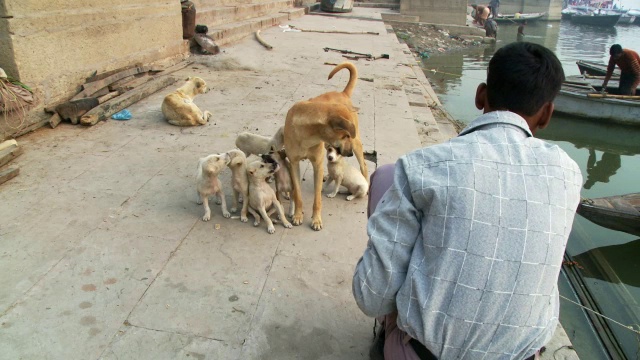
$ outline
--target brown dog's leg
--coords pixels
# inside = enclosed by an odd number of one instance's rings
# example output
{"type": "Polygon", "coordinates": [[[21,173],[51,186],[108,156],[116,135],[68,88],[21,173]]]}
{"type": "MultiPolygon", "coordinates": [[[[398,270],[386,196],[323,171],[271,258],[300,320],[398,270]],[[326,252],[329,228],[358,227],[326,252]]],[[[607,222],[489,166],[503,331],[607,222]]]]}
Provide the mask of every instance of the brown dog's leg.
{"type": "Polygon", "coordinates": [[[369,181],[368,168],[364,158],[363,150],[363,146],[361,140],[358,138],[354,138],[353,141],[353,151],[358,161],[360,168],[360,170],[362,174],[369,183],[369,181]]]}
{"type": "MultiPolygon", "coordinates": [[[[311,226],[314,230],[318,231],[322,229],[322,219],[321,215],[322,203],[323,167],[324,147],[320,146],[321,150],[316,159],[308,158],[312,163],[314,174],[314,198],[312,218],[312,222],[311,226]]],[[[297,205],[296,210],[297,212],[297,205]]]]}
{"type": "Polygon", "coordinates": [[[295,206],[295,210],[294,214],[292,218],[292,224],[296,226],[301,225],[303,221],[303,212],[302,201],[300,175],[300,159],[290,159],[291,163],[291,168],[290,173],[293,191],[292,201],[294,201],[295,206]]]}

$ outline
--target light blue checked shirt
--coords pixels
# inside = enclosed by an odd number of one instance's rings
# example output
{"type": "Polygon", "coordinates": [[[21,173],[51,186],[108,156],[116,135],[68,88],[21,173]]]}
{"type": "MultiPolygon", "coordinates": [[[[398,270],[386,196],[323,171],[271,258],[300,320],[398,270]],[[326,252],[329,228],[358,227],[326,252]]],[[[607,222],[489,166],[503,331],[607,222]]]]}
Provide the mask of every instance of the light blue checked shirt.
{"type": "Polygon", "coordinates": [[[424,345],[439,359],[523,359],[533,354],[550,340],[556,328],[559,312],[557,282],[565,248],[580,197],[582,178],[578,165],[559,147],[534,138],[523,118],[506,110],[481,115],[456,137],[446,143],[417,150],[400,158],[395,167],[394,183],[382,198],[368,224],[369,245],[357,265],[353,281],[353,293],[359,308],[369,316],[380,316],[398,310],[398,326],[424,345]]]}

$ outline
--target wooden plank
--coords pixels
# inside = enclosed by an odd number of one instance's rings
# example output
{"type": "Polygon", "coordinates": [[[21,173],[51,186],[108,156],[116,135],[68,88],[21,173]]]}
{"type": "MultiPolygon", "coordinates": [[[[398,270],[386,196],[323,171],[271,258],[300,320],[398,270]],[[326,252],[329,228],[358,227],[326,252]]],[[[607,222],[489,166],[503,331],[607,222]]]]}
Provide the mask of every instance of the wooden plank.
{"type": "Polygon", "coordinates": [[[628,95],[620,95],[596,93],[586,95],[590,98],[608,98],[615,99],[634,100],[640,100],[640,96],[628,95]]]}
{"type": "Polygon", "coordinates": [[[0,184],[2,184],[7,181],[15,177],[19,174],[20,170],[19,168],[10,168],[8,169],[0,172],[0,184]]]}
{"type": "Polygon", "coordinates": [[[59,114],[55,113],[55,114],[51,116],[51,117],[48,121],[51,128],[55,128],[61,123],[62,119],[59,114]]]}
{"type": "Polygon", "coordinates": [[[139,86],[144,84],[156,78],[156,76],[154,76],[148,75],[150,76],[146,76],[138,78],[123,84],[121,86],[113,88],[113,90],[122,93],[132,90],[139,86]]]}
{"type": "Polygon", "coordinates": [[[18,146],[17,141],[14,139],[9,139],[11,140],[7,140],[1,143],[0,144],[0,150],[3,150],[9,148],[14,148],[18,146]]]}
{"type": "Polygon", "coordinates": [[[117,73],[100,80],[84,84],[83,89],[79,94],[74,97],[74,99],[80,98],[87,97],[106,87],[112,83],[123,78],[137,74],[149,71],[151,67],[137,67],[117,73]]]}
{"type": "Polygon", "coordinates": [[[131,68],[140,67],[142,66],[142,63],[135,63],[137,64],[127,66],[109,71],[103,73],[97,74],[97,70],[91,77],[86,78],[85,82],[87,83],[96,81],[104,79],[108,77],[117,73],[131,69],[131,68]]]}
{"type": "Polygon", "coordinates": [[[94,125],[98,122],[106,119],[117,112],[158,91],[176,82],[177,78],[170,76],[163,76],[155,79],[142,86],[106,102],[92,109],[82,116],[80,120],[81,124],[88,126],[94,125]]]}
{"type": "Polygon", "coordinates": [[[0,167],[1,167],[7,164],[19,156],[23,153],[23,149],[20,147],[15,146],[17,147],[8,148],[0,151],[0,167]]]}
{"type": "Polygon", "coordinates": [[[115,91],[115,89],[120,87],[124,84],[128,83],[135,80],[139,78],[146,77],[149,73],[150,72],[146,72],[144,73],[136,74],[122,79],[114,82],[108,86],[109,90],[111,91],[115,91]]]}

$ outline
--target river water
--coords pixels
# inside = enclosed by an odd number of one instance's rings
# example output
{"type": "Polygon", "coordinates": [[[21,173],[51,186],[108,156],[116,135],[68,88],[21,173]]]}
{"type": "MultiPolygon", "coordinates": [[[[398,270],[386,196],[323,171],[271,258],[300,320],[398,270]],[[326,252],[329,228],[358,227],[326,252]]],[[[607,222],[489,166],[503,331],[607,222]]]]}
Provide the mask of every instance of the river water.
{"type": "MultiPolygon", "coordinates": [[[[640,328],[640,240],[634,236],[600,227],[576,214],[566,253],[579,263],[577,270],[583,277],[585,286],[603,314],[622,323],[640,328]]],[[[640,128],[609,125],[554,114],[549,128],[536,135],[558,145],[577,162],[581,169],[585,182],[581,193],[583,197],[598,197],[640,192],[640,128]]],[[[485,80],[488,62],[497,48],[516,40],[517,24],[500,25],[497,45],[491,47],[470,49],[458,53],[438,54],[423,60],[423,69],[448,112],[457,120],[467,123],[482,113],[474,107],[474,98],[477,85],[485,80]]],[[[617,26],[613,28],[602,28],[572,24],[568,21],[531,23],[525,27],[526,41],[542,44],[554,51],[561,61],[566,75],[578,75],[579,71],[575,63],[578,59],[604,62],[608,61],[608,48],[615,43],[640,52],[640,26],[617,26]]],[[[585,315],[577,306],[561,299],[561,320],[581,359],[607,359],[592,330],[585,322],[585,315]]],[[[608,322],[624,354],[630,359],[640,359],[640,338],[624,327],[608,322]]],[[[559,283],[562,296],[575,299],[563,275],[559,283]]]]}

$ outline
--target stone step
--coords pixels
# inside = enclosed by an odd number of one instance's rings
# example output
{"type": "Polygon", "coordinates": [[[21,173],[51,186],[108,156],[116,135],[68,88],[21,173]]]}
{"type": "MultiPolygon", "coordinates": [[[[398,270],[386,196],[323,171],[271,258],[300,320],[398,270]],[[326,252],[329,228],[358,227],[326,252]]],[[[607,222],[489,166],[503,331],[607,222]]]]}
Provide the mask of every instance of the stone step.
{"type": "Polygon", "coordinates": [[[357,0],[353,2],[355,6],[359,6],[363,4],[371,4],[380,3],[391,4],[395,4],[399,5],[400,4],[400,0],[357,0]]]}
{"type": "Polygon", "coordinates": [[[279,11],[293,8],[294,0],[276,0],[274,1],[246,4],[241,4],[225,6],[202,6],[197,9],[197,16],[196,23],[206,25],[211,28],[221,24],[226,24],[263,16],[279,12],[279,11]]]}
{"type": "Polygon", "coordinates": [[[209,30],[208,35],[220,46],[232,43],[240,40],[250,35],[253,35],[256,31],[278,25],[305,14],[305,8],[291,8],[286,9],[266,15],[243,20],[213,26],[209,26],[209,30]]]}

